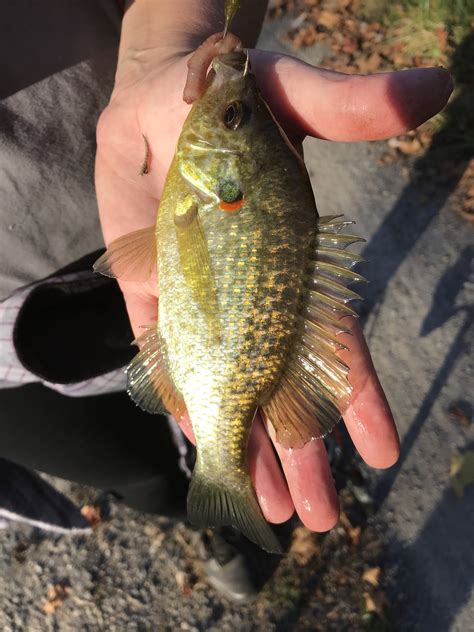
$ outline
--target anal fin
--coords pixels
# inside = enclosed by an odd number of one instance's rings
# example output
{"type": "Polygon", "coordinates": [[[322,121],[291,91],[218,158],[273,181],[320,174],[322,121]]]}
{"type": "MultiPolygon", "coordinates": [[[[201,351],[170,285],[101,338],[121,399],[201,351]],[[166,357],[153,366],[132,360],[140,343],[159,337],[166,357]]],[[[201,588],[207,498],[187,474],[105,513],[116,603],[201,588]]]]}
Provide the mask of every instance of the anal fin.
{"type": "Polygon", "coordinates": [[[285,448],[299,448],[312,439],[322,437],[329,433],[350,403],[352,388],[348,378],[349,368],[337,355],[338,351],[347,347],[336,339],[339,334],[348,332],[347,328],[338,323],[343,316],[356,316],[354,310],[347,305],[351,301],[361,297],[347,288],[349,284],[365,280],[351,269],[362,258],[345,250],[348,245],[362,239],[355,236],[341,234],[339,230],[351,222],[340,221],[340,216],[319,217],[315,248],[312,254],[300,311],[297,326],[287,363],[284,369],[279,383],[270,398],[262,404],[263,412],[275,429],[277,441],[285,448]]]}
{"type": "Polygon", "coordinates": [[[179,421],[187,411],[183,398],[174,385],[169,373],[161,339],[155,327],[150,328],[135,341],[141,347],[140,351],[133,359],[127,368],[127,391],[135,403],[144,411],[156,414],[168,411],[179,421]]]}

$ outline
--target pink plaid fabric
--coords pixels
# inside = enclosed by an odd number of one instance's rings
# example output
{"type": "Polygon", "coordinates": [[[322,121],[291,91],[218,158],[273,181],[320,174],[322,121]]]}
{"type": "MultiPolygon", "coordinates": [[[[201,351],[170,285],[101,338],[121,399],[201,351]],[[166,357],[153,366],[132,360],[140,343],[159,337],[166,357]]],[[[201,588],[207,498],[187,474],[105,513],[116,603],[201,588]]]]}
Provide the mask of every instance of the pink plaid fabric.
{"type": "MultiPolygon", "coordinates": [[[[35,375],[24,368],[17,357],[13,342],[13,331],[16,319],[20,309],[29,293],[42,281],[18,290],[6,300],[0,302],[0,388],[9,388],[23,385],[29,383],[38,382],[65,395],[75,397],[87,396],[122,391],[126,390],[126,376],[123,368],[108,373],[89,380],[67,385],[48,382],[35,375]]],[[[57,283],[66,284],[71,281],[70,292],[76,291],[78,281],[87,284],[92,284],[90,272],[80,272],[48,279],[48,284],[57,283]]]]}

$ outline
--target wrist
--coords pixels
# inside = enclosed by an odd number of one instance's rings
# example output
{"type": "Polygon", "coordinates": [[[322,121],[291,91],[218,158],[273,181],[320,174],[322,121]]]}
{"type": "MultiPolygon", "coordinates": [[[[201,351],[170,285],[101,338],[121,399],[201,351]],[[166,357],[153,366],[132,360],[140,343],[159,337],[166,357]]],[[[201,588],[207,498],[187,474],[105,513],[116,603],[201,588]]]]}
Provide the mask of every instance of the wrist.
{"type": "Polygon", "coordinates": [[[221,27],[220,20],[211,19],[211,13],[218,14],[214,9],[214,4],[220,4],[219,0],[210,0],[197,3],[193,0],[129,0],[125,5],[125,11],[123,19],[114,90],[132,85],[151,72],[156,72],[195,49],[207,36],[221,27]]]}
{"type": "MultiPolygon", "coordinates": [[[[224,29],[224,0],[132,0],[128,0],[125,5],[116,77],[116,84],[129,84],[150,71],[182,57],[196,49],[208,36],[224,29]]],[[[242,6],[233,24],[232,30],[241,40],[245,46],[254,47],[258,35],[266,8],[267,0],[242,0],[242,6]]]]}

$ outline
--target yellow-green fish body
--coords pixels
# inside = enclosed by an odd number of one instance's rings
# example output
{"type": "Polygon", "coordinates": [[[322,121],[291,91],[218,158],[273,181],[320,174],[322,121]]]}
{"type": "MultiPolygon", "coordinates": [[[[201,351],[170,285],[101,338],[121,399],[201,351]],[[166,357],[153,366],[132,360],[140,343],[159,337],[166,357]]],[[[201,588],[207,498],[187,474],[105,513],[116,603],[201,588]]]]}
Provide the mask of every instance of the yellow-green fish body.
{"type": "Polygon", "coordinates": [[[165,344],[168,363],[173,382],[182,395],[192,423],[197,442],[197,471],[200,476],[224,488],[249,485],[246,457],[247,440],[256,408],[270,394],[280,375],[291,340],[300,299],[308,246],[314,238],[316,219],[313,197],[309,180],[294,152],[282,138],[281,133],[256,89],[253,75],[242,78],[242,66],[235,69],[221,61],[217,71],[230,77],[222,87],[217,80],[195,105],[185,124],[163,194],[157,225],[158,266],[160,271],[159,330],[165,344]],[[196,246],[207,250],[211,273],[204,283],[203,304],[198,300],[185,270],[187,254],[181,251],[175,219],[176,208],[184,203],[186,209],[197,204],[199,226],[189,230],[202,232],[203,242],[196,246]],[[237,210],[222,210],[218,187],[225,181],[237,182],[243,194],[243,205],[237,210]],[[231,102],[243,103],[247,120],[236,130],[227,128],[221,116],[231,102]],[[209,303],[215,302],[215,313],[206,313],[206,295],[209,303]]]}
{"type": "Polygon", "coordinates": [[[187,410],[197,442],[197,461],[188,496],[188,511],[191,521],[204,526],[232,525],[269,551],[280,551],[279,543],[262,515],[250,478],[246,457],[248,437],[257,408],[261,406],[282,445],[296,448],[330,430],[349,401],[351,389],[347,377],[348,369],[335,353],[343,346],[335,338],[343,329],[338,318],[353,311],[346,304],[357,295],[345,286],[362,278],[350,270],[359,258],[343,249],[358,238],[338,234],[345,223],[334,217],[318,218],[311,186],[304,164],[279,127],[260,94],[244,53],[234,53],[215,58],[205,94],[194,104],[185,123],[164,188],[155,231],[160,293],[157,325],[142,337],[142,348],[128,369],[129,393],[145,409],[157,413],[161,402],[178,418],[187,410]]]}

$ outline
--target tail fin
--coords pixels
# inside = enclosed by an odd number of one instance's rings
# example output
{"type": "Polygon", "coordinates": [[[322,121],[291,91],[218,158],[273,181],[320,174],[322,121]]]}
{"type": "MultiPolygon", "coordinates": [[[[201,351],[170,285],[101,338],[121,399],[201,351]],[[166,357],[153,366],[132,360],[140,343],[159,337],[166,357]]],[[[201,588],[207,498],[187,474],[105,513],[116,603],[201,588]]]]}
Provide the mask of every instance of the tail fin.
{"type": "Polygon", "coordinates": [[[191,481],[187,501],[188,517],[191,523],[197,526],[207,527],[231,526],[238,529],[250,540],[257,544],[270,553],[282,554],[283,550],[279,541],[264,517],[257,500],[250,479],[245,483],[241,489],[228,487],[219,481],[213,481],[202,476],[196,468],[191,481]]]}

